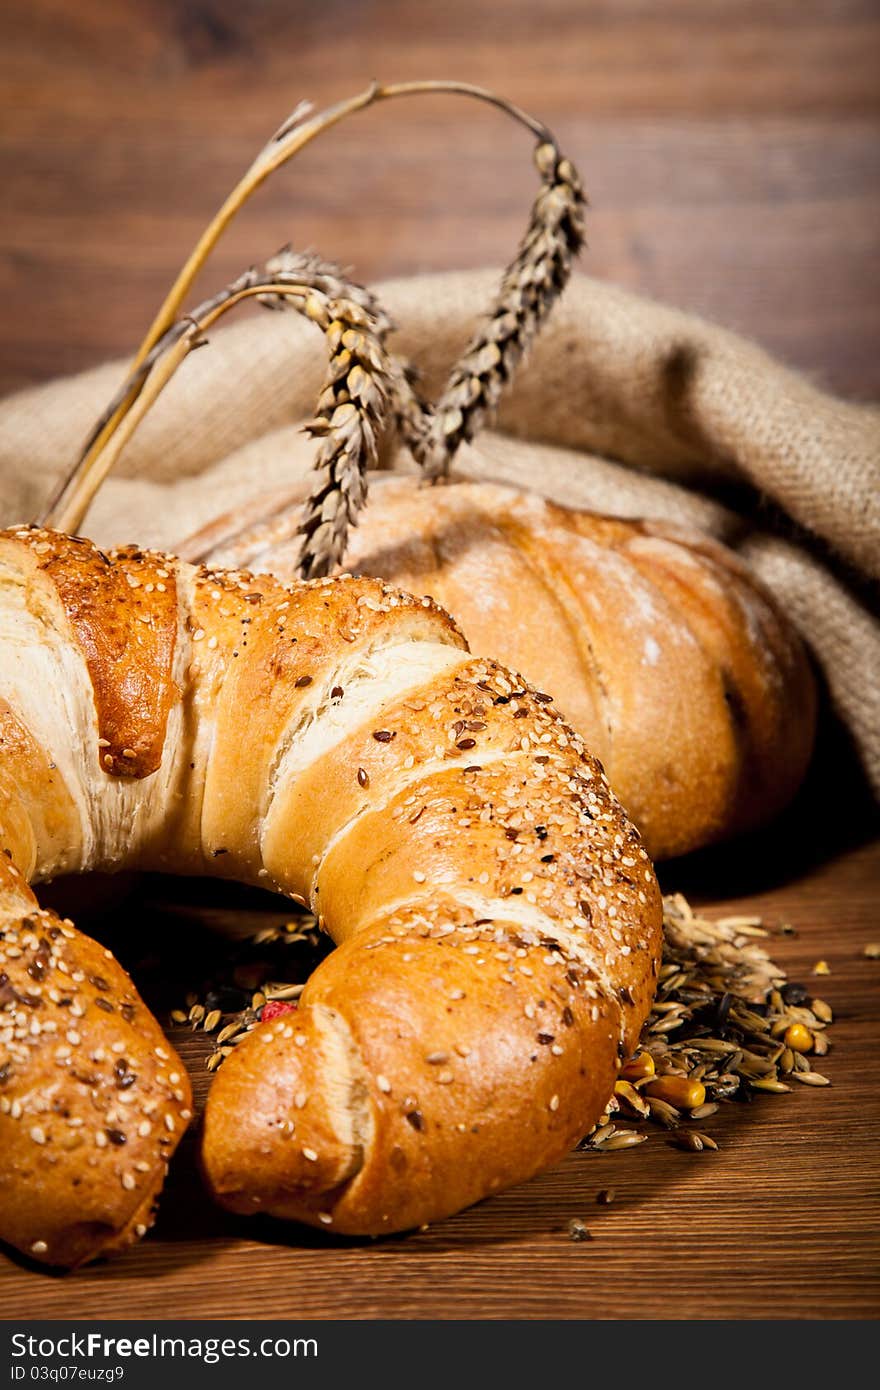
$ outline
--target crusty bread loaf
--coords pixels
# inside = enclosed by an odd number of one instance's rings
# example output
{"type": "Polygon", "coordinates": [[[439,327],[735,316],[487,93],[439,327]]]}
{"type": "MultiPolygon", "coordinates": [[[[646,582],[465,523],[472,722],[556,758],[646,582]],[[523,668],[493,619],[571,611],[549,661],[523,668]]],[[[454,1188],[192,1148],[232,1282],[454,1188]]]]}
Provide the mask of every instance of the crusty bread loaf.
{"type": "MultiPolygon", "coordinates": [[[[693,531],[659,522],[624,520],[563,508],[538,497],[493,484],[459,483],[428,489],[413,478],[376,476],[370,502],[345,556],[346,570],[380,576],[416,593],[428,593],[457,617],[473,651],[490,655],[553,691],[566,717],[603,762],[612,785],[656,859],[677,855],[761,824],[774,816],[796,792],[810,758],[815,724],[815,685],[802,643],[769,594],[730,550],[693,531]]],[[[223,518],[202,537],[215,563],[247,564],[285,577],[296,572],[299,508],[294,502],[263,524],[242,527],[242,518],[223,518]]],[[[256,498],[252,516],[267,507],[256,498]]]]}
{"type": "Polygon", "coordinates": [[[206,1180],[220,1201],[238,1211],[266,1211],[360,1234],[397,1230],[437,1218],[552,1164],[594,1123],[648,1012],[660,951],[660,898],[649,859],[596,762],[555,711],[551,698],[491,660],[471,657],[456,626],[442,610],[369,577],[286,585],[267,576],[206,570],[131,548],[106,557],[88,543],[48,531],[20,528],[0,534],[0,849],[4,854],[0,963],[7,976],[0,1011],[0,1237],[50,1263],[77,1263],[140,1234],[191,1102],[181,1069],[122,973],[95,944],[36,909],[26,884],[59,872],[123,867],[231,876],[309,902],[339,946],[309,980],[297,1013],[262,1023],[218,1071],[209,1097],[200,1151],[206,1180]],[[79,1019],[57,1047],[65,1009],[79,1019]],[[44,974],[22,998],[37,957],[44,974]],[[58,974],[77,985],[68,1003],[58,974]],[[82,1055],[98,1070],[82,1079],[82,1055]]]}

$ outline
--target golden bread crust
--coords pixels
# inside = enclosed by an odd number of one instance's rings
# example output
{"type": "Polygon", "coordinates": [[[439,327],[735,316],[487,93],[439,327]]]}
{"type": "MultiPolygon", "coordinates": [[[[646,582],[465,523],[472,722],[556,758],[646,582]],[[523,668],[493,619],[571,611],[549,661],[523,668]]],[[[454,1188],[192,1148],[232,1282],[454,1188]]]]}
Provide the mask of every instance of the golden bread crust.
{"type": "Polygon", "coordinates": [[[605,765],[611,781],[655,859],[679,854],[770,820],[790,799],[803,777],[812,750],[816,713],[815,682],[801,641],[770,595],[730,550],[682,526],[611,518],[564,507],[493,484],[462,483],[426,490],[407,478],[377,483],[374,502],[354,535],[345,566],[359,572],[379,574],[418,593],[429,593],[456,615],[474,652],[486,653],[554,691],[562,711],[605,765]]]}
{"type": "Polygon", "coordinates": [[[125,972],[106,949],[39,905],[4,856],[0,856],[0,886],[5,887],[0,959],[0,1238],[42,1263],[74,1266],[142,1236],[152,1221],[152,1212],[171,1157],[191,1117],[191,1089],[185,1069],[125,972]]]}
{"type": "Polygon", "coordinates": [[[102,558],[84,543],[25,528],[0,535],[0,575],[11,588],[0,634],[18,665],[0,680],[0,732],[10,756],[0,788],[0,960],[9,997],[0,997],[0,1134],[0,1237],[51,1263],[78,1263],[141,1235],[191,1104],[183,1070],[124,974],[103,948],[38,908],[22,876],[46,876],[66,827],[70,866],[141,867],[227,874],[308,900],[340,947],[312,976],[296,1014],[260,1025],[214,1078],[201,1139],[202,1169],[215,1196],[236,1210],[273,1212],[359,1234],[401,1229],[440,1217],[555,1162],[596,1121],[650,1005],[660,951],[661,902],[650,861],[602,771],[544,693],[494,662],[469,656],[455,623],[436,605],[368,577],[288,584],[244,571],[217,572],[130,550],[102,558]],[[102,757],[101,729],[115,731],[112,756],[102,757]],[[123,729],[136,758],[116,748],[123,729]]]}
{"type": "Polygon", "coordinates": [[[109,557],[85,540],[36,529],[15,533],[36,572],[29,579],[34,584],[43,575],[57,594],[74,638],[83,653],[94,691],[101,766],[111,774],[142,778],[157,770],[161,760],[169,710],[178,694],[171,675],[177,629],[177,600],[174,574],[167,568],[167,557],[128,546],[109,557]]]}

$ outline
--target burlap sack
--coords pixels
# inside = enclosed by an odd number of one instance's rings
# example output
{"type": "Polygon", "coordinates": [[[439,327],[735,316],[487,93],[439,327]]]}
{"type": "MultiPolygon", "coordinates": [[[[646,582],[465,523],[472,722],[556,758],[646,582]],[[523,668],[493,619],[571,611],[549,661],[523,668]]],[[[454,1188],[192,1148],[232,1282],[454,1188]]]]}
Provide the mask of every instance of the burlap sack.
{"type": "MultiPolygon", "coordinates": [[[[693,523],[735,547],[775,593],[807,638],[874,792],[880,794],[880,632],[872,583],[880,571],[880,415],[873,409],[835,400],[730,332],[584,277],[574,279],[509,394],[494,432],[481,436],[457,461],[458,472],[540,490],[556,500],[628,516],[646,515],[693,523]]],[[[302,478],[312,453],[297,424],[311,415],[324,365],[323,347],[313,328],[293,315],[261,315],[215,333],[210,347],[189,357],[135,438],[97,500],[83,530],[102,543],[130,540],[176,548],[197,528],[244,497],[302,478]]],[[[35,517],[124,374],[124,364],[116,363],[18,395],[0,405],[0,521],[7,523],[35,517]]],[[[437,391],[498,278],[492,271],[388,282],[377,291],[399,326],[393,345],[418,365],[428,390],[437,391]]]]}

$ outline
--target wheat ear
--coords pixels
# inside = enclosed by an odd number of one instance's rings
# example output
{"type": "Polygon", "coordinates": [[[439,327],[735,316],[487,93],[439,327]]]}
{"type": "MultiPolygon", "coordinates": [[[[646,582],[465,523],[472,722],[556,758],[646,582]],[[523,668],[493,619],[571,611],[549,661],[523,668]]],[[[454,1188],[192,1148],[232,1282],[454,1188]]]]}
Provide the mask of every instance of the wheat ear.
{"type": "MultiPolygon", "coordinates": [[[[329,371],[317,403],[315,416],[305,428],[311,437],[320,441],[314,465],[312,484],[300,522],[301,548],[298,567],[304,579],[327,575],[343,560],[348,533],[367,497],[366,472],[376,464],[378,439],[385,428],[395,368],[383,342],[391,324],[369,292],[343,282],[334,267],[335,281],[316,289],[305,304],[306,313],[323,330],[330,352],[329,371]]],[[[287,274],[300,275],[301,258],[286,250],[266,266],[276,280],[287,274]]]]}
{"type": "Polygon", "coordinates": [[[252,297],[269,308],[296,308],[323,331],[329,350],[329,369],[308,434],[321,440],[312,491],[307,506],[301,568],[306,578],[326,574],[342,559],[348,528],[366,498],[365,472],[376,464],[377,439],[386,425],[390,397],[399,368],[389,360],[383,340],[391,325],[368,290],[345,279],[340,269],[309,254],[298,255],[286,248],[259,270],[253,267],[213,297],[167,328],[138,367],[127,378],[93,429],[85,451],[121,409],[110,438],[102,446],[80,488],[80,505],[88,504],[142,420],[188,354],[206,343],[204,334],[227,312],[252,297]]]}
{"type": "Polygon", "coordinates": [[[399,432],[428,479],[435,481],[447,476],[454,453],[488,421],[527,350],[567,282],[573,262],[583,245],[585,199],[577,171],[550,140],[542,140],[535,149],[535,162],[543,182],[532,209],[528,227],[487,314],[452,371],[439,401],[433,407],[420,398],[411,375],[398,376],[395,409],[399,432]]]}

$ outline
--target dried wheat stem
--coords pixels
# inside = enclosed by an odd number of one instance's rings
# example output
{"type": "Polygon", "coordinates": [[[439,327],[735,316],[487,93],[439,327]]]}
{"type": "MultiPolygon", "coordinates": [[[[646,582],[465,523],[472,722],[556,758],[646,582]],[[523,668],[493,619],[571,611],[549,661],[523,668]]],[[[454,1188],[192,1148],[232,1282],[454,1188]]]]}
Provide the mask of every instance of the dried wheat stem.
{"type": "Polygon", "coordinates": [[[472,84],[452,81],[415,81],[407,83],[381,85],[373,81],[363,92],[313,115],[311,102],[301,102],[262,149],[202,234],[175,281],[136,355],[134,366],[138,365],[178,315],[186,294],[223,232],[254,191],[275,171],[318,135],[352,114],[381,101],[408,95],[445,94],[469,96],[495,106],[526,126],[542,141],[553,141],[546,127],[516,106],[488,90],[472,84]]]}
{"type": "Polygon", "coordinates": [[[192,284],[223,232],[255,190],[276,170],[288,161],[317,135],[336,124],[348,115],[369,105],[376,99],[376,83],[355,96],[330,107],[308,119],[313,109],[309,101],[300,102],[258,154],[249,168],[205,229],[177,277],[137,353],[134,364],[138,365],[175,319],[192,284]]]}
{"type": "Polygon", "coordinates": [[[254,191],[277,169],[320,133],[375,100],[376,84],[372,84],[363,93],[328,108],[307,120],[312,108],[309,102],[301,102],[264,147],[203,232],[173,284],[134,358],[127,391],[119,393],[116,407],[105,414],[102,424],[95,430],[70,475],[64,480],[40,518],[42,524],[70,531],[81,525],[85,511],[74,506],[71,498],[80,491],[74,485],[77,477],[94,469],[98,480],[95,486],[86,490],[92,497],[108,472],[99,462],[102,452],[136,400],[145,379],[137,370],[144,364],[177,317],[184,299],[195,279],[223,232],[254,191]]]}

